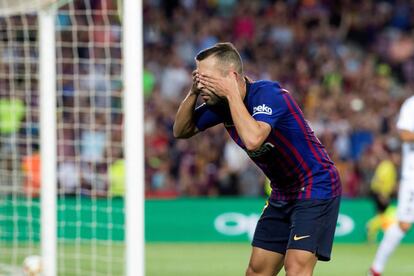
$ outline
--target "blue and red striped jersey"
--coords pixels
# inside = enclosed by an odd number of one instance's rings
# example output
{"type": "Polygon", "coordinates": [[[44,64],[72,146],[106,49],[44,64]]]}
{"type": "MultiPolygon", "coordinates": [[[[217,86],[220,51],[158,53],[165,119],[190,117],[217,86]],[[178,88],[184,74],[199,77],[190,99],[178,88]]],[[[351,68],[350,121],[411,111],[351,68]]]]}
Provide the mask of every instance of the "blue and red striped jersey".
{"type": "Polygon", "coordinates": [[[232,120],[229,108],[225,104],[211,106],[204,104],[196,108],[194,115],[196,126],[201,131],[218,124],[223,123],[226,129],[235,142],[246,151],[249,156],[265,174],[270,179],[272,190],[270,199],[281,200],[308,199],[327,199],[336,197],[341,194],[341,184],[339,174],[333,162],[305,119],[301,110],[288,91],[282,88],[277,82],[265,81],[258,81],[247,84],[244,102],[247,109],[254,119],[268,123],[272,128],[271,132],[260,148],[254,151],[247,150],[237,132],[232,120]]]}

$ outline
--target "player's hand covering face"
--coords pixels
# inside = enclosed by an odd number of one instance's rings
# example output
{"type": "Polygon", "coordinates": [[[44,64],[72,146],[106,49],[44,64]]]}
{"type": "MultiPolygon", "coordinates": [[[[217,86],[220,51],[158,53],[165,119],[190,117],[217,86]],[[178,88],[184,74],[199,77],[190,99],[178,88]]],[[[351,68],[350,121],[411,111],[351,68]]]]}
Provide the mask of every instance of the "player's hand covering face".
{"type": "Polygon", "coordinates": [[[226,98],[233,95],[240,96],[240,94],[238,90],[238,86],[236,78],[234,74],[229,74],[225,77],[221,76],[214,76],[210,74],[201,74],[203,73],[197,75],[200,83],[206,88],[210,90],[215,92],[219,97],[226,98]]]}
{"type": "Polygon", "coordinates": [[[200,76],[203,74],[207,74],[210,76],[216,76],[220,75],[220,71],[216,67],[216,62],[214,58],[208,58],[201,61],[197,61],[197,70],[195,70],[195,78],[193,74],[193,82],[195,83],[196,87],[199,91],[199,95],[202,97],[206,104],[210,105],[214,105],[216,104],[225,102],[226,99],[223,97],[218,95],[214,89],[210,86],[208,87],[204,85],[201,81],[200,76]]]}
{"type": "Polygon", "coordinates": [[[197,76],[198,73],[197,70],[194,70],[192,73],[192,82],[193,80],[192,84],[191,91],[193,94],[199,95],[201,91],[198,87],[198,83],[197,76]]]}

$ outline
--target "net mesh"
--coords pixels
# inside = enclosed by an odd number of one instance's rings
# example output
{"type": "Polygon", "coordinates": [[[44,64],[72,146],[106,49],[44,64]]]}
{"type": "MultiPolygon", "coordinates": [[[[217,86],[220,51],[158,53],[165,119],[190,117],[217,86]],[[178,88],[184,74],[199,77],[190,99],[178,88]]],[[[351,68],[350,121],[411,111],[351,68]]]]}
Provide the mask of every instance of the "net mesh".
{"type": "Polygon", "coordinates": [[[38,53],[36,37],[37,37],[37,17],[32,15],[20,15],[22,16],[0,17],[1,28],[0,35],[0,167],[0,244],[0,251],[5,253],[0,254],[0,272],[7,274],[16,274],[16,269],[26,255],[40,254],[36,243],[39,239],[39,214],[40,210],[38,197],[39,176],[38,172],[39,160],[38,150],[39,140],[38,124],[39,120],[38,99],[38,83],[37,79],[38,65],[37,59],[38,53]]]}
{"type": "MultiPolygon", "coordinates": [[[[59,6],[56,18],[57,120],[58,154],[57,159],[58,195],[58,275],[123,275],[124,227],[124,210],[123,201],[124,183],[123,140],[122,84],[121,80],[122,66],[121,37],[122,30],[117,9],[117,1],[107,0],[75,0],[59,6]]],[[[5,27],[0,29],[0,209],[0,252],[8,252],[0,255],[0,274],[16,275],[25,256],[39,254],[40,222],[39,190],[40,184],[38,60],[38,19],[36,14],[24,14],[0,17],[0,24],[5,27]]]]}

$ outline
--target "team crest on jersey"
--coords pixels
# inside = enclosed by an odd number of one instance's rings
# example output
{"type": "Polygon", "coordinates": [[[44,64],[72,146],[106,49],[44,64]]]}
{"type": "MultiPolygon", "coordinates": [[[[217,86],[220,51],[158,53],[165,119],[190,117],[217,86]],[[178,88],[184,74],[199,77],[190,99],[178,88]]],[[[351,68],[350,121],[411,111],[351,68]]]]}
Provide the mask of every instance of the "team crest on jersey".
{"type": "Polygon", "coordinates": [[[264,104],[261,105],[253,107],[253,114],[252,114],[253,116],[259,114],[273,115],[272,114],[272,108],[269,107],[264,104]]]}

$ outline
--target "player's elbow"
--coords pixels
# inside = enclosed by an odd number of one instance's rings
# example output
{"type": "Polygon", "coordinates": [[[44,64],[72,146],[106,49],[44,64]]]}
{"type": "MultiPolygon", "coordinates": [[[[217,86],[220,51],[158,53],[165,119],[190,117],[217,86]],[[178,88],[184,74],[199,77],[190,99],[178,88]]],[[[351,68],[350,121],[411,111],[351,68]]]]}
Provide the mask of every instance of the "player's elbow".
{"type": "Polygon", "coordinates": [[[177,139],[186,139],[191,137],[193,135],[179,133],[178,134],[174,134],[174,138],[177,139]]]}
{"type": "Polygon", "coordinates": [[[188,138],[183,131],[182,131],[176,127],[175,126],[174,124],[173,130],[173,134],[174,138],[179,139],[181,139],[188,138]]]}
{"type": "Polygon", "coordinates": [[[255,151],[259,149],[260,147],[261,146],[257,144],[253,144],[247,143],[246,146],[247,150],[251,151],[255,151]]]}
{"type": "Polygon", "coordinates": [[[413,132],[406,130],[399,130],[399,134],[400,138],[403,142],[410,142],[414,140],[414,132],[413,132]]]}
{"type": "Polygon", "coordinates": [[[266,123],[261,122],[257,122],[257,127],[244,132],[243,133],[242,138],[247,150],[251,151],[255,151],[259,149],[265,141],[267,137],[268,137],[271,130],[271,126],[266,123]]]}
{"type": "Polygon", "coordinates": [[[185,128],[180,127],[176,124],[174,124],[173,129],[173,134],[174,138],[179,139],[184,139],[189,138],[194,135],[194,131],[188,130],[183,129],[185,128]]]}
{"type": "Polygon", "coordinates": [[[245,143],[246,149],[250,151],[254,151],[258,150],[261,146],[263,142],[261,139],[254,137],[253,137],[249,139],[246,139],[245,143]]]}

